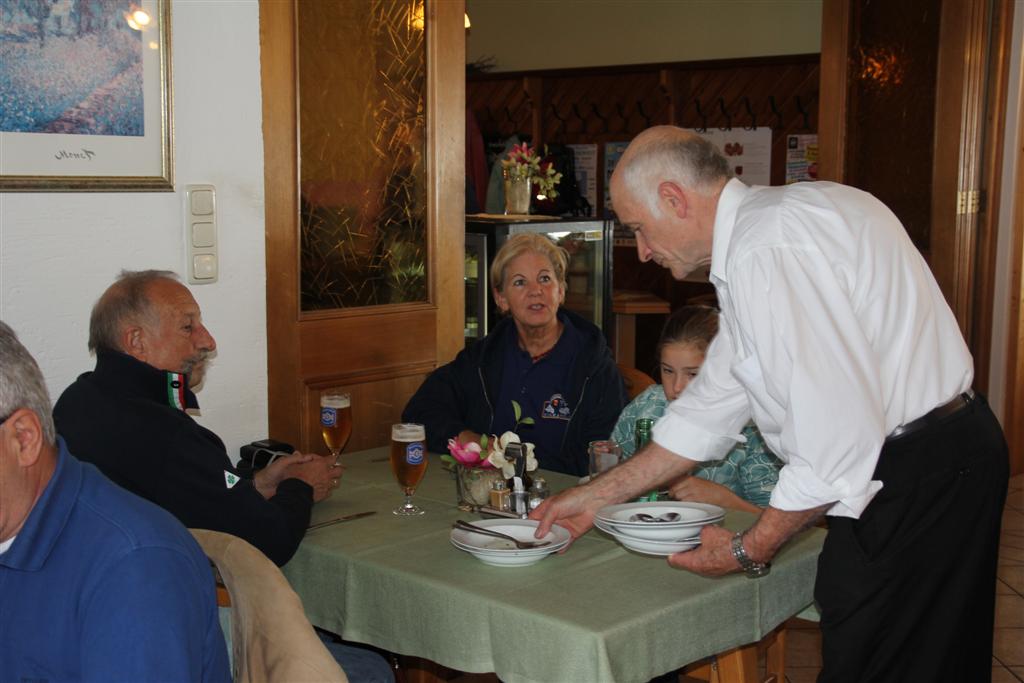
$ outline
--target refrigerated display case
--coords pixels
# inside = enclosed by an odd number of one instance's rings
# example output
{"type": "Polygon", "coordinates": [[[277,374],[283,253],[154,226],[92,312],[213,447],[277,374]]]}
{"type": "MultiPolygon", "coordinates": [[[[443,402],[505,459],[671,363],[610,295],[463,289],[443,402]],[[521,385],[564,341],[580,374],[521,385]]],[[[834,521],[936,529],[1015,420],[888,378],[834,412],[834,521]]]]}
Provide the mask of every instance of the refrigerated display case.
{"type": "Polygon", "coordinates": [[[513,235],[525,232],[542,233],[569,253],[569,263],[566,277],[568,288],[563,306],[597,325],[610,341],[613,334],[611,308],[612,260],[612,222],[607,220],[587,219],[552,219],[538,220],[504,219],[496,217],[467,216],[466,231],[466,331],[467,345],[486,335],[499,315],[489,289],[489,267],[497,250],[513,235]],[[474,277],[470,278],[470,258],[475,259],[474,277]],[[469,333],[471,320],[476,323],[475,336],[469,333]],[[470,279],[476,280],[476,288],[470,289],[470,279]],[[478,258],[482,247],[484,258],[478,258]]]}

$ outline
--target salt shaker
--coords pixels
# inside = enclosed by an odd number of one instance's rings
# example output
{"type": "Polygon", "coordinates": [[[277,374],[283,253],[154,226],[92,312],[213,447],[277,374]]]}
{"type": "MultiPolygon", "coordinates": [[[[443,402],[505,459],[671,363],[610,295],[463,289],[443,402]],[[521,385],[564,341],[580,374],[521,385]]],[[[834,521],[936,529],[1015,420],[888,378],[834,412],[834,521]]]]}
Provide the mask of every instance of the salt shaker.
{"type": "Polygon", "coordinates": [[[529,492],[529,508],[531,511],[540,505],[549,495],[549,488],[544,478],[538,477],[534,480],[529,492]]]}

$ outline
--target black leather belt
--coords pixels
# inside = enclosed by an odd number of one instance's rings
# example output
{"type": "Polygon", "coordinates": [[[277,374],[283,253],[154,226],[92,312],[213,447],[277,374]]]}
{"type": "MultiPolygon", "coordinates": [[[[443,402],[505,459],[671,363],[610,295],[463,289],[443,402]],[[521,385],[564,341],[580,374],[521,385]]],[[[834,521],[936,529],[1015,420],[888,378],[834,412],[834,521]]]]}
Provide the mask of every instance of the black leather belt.
{"type": "Polygon", "coordinates": [[[935,408],[921,417],[912,421],[896,427],[887,438],[887,442],[900,438],[929,426],[953,414],[972,403],[975,397],[974,391],[969,389],[948,402],[935,408]]]}

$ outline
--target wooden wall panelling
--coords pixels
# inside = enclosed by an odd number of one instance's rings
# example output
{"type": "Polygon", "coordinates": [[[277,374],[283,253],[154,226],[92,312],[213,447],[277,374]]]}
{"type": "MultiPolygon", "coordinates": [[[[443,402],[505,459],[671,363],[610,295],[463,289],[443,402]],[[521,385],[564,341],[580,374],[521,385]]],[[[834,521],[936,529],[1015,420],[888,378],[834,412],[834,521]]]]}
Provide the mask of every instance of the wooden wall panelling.
{"type": "Polygon", "coordinates": [[[773,131],[772,183],[784,182],[786,134],[818,130],[818,55],[797,55],[780,57],[524,72],[470,76],[467,85],[467,101],[486,139],[501,139],[515,133],[543,143],[576,144],[595,143],[599,145],[598,197],[603,197],[603,143],[627,141],[651,125],[674,124],[686,127],[735,127],[770,126],[773,131]]]}

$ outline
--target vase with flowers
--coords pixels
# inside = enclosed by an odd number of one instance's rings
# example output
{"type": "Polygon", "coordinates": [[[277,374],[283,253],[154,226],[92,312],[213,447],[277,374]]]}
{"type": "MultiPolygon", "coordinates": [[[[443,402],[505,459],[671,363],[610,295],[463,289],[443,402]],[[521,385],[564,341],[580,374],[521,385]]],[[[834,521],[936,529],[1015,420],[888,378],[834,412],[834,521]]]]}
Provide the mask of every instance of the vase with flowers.
{"type": "Polygon", "coordinates": [[[558,196],[556,185],[562,180],[562,174],[556,170],[550,161],[543,161],[533,148],[524,143],[513,146],[506,159],[502,160],[505,197],[505,213],[509,215],[518,214],[528,214],[533,197],[553,199],[558,196]]]}
{"type": "MultiPolygon", "coordinates": [[[[460,443],[456,437],[448,440],[449,455],[441,455],[442,460],[455,477],[459,509],[473,511],[489,504],[493,482],[514,477],[514,463],[505,458],[505,449],[512,443],[522,443],[527,455],[526,471],[534,471],[537,467],[533,443],[523,443],[516,431],[507,431],[500,436],[482,434],[480,442],[460,443]]],[[[532,417],[523,418],[520,405],[515,401],[511,401],[516,421],[515,429],[524,424],[535,424],[532,417]]]]}

